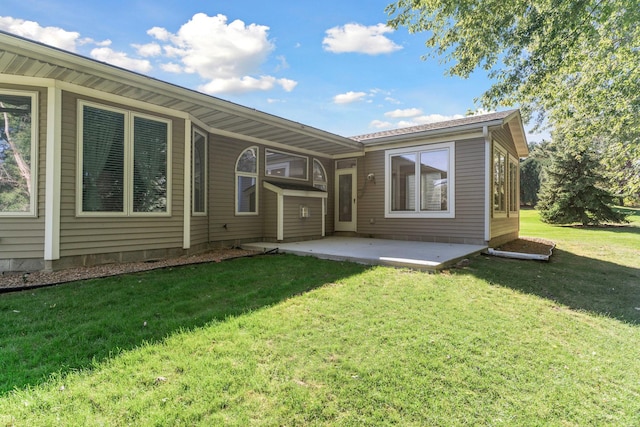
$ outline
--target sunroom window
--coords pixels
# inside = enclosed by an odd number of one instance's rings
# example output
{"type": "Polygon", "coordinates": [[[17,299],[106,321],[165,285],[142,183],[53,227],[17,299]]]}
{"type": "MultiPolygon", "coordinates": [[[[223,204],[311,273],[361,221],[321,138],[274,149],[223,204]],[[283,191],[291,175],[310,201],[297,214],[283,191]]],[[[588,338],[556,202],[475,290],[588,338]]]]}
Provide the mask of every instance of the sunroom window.
{"type": "Polygon", "coordinates": [[[507,210],[507,155],[505,151],[494,142],[493,159],[493,207],[494,217],[506,216],[507,210]]]}
{"type": "Polygon", "coordinates": [[[140,215],[169,214],[170,150],[170,131],[171,125],[170,121],[122,110],[93,105],[80,102],[80,143],[79,147],[81,163],[78,168],[80,175],[78,182],[82,184],[79,193],[79,214],[140,215]]]}
{"type": "Polygon", "coordinates": [[[36,216],[36,206],[37,130],[37,101],[37,95],[33,93],[12,91],[0,91],[0,216],[36,216]]]}
{"type": "Polygon", "coordinates": [[[513,156],[509,156],[509,180],[508,184],[509,188],[509,216],[513,216],[518,215],[519,209],[519,163],[517,159],[513,156]]]}
{"type": "Polygon", "coordinates": [[[258,147],[252,147],[243,151],[238,158],[236,164],[236,214],[258,214],[257,205],[258,198],[257,195],[258,189],[257,185],[258,175],[258,147]]]}
{"type": "Polygon", "coordinates": [[[454,143],[445,143],[402,149],[390,150],[386,152],[386,171],[387,179],[385,180],[386,212],[386,217],[434,217],[451,218],[455,216],[454,207],[454,143]]]}

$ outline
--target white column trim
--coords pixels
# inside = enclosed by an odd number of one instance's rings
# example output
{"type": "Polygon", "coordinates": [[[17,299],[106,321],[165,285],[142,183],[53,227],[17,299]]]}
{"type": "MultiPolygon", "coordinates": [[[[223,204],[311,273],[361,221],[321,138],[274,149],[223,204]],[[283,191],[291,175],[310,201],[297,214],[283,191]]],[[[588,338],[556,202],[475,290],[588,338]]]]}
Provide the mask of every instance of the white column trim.
{"type": "Polygon", "coordinates": [[[61,152],[62,100],[62,90],[55,86],[48,86],[47,91],[46,143],[45,199],[45,227],[44,260],[49,261],[60,259],[60,207],[61,185],[61,152]]]}
{"type": "Polygon", "coordinates": [[[183,177],[184,183],[184,192],[183,201],[184,207],[183,216],[183,249],[189,249],[191,246],[191,208],[192,204],[191,191],[191,167],[192,145],[192,123],[190,119],[185,119],[184,148],[184,173],[183,177]]]}

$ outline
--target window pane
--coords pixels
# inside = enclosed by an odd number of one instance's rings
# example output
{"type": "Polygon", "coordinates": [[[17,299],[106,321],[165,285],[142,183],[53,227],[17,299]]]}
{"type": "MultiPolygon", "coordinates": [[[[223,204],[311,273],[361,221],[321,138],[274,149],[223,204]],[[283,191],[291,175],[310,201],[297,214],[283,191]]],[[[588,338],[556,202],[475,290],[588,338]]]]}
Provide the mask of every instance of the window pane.
{"type": "Polygon", "coordinates": [[[516,212],[518,209],[518,193],[517,189],[518,171],[518,164],[510,161],[509,164],[509,210],[512,212],[516,212]]]}
{"type": "Polygon", "coordinates": [[[505,155],[499,151],[495,151],[494,154],[494,210],[500,212],[506,212],[505,193],[505,167],[506,169],[505,160],[505,155]]]}
{"type": "Polygon", "coordinates": [[[237,176],[237,206],[238,212],[256,212],[256,178],[247,176],[237,176]]]}
{"type": "Polygon", "coordinates": [[[424,152],[420,154],[420,165],[421,171],[420,194],[421,202],[420,209],[424,211],[447,211],[447,197],[449,157],[447,150],[434,151],[424,152]]]}
{"type": "Polygon", "coordinates": [[[353,179],[351,174],[341,174],[338,181],[339,189],[338,205],[339,217],[339,221],[344,222],[351,222],[353,217],[353,210],[352,199],[354,195],[352,194],[353,190],[353,179]]]}
{"type": "Polygon", "coordinates": [[[270,176],[286,178],[302,179],[306,180],[308,177],[308,158],[288,153],[283,153],[266,150],[266,175],[270,176]]]}
{"type": "Polygon", "coordinates": [[[194,133],[193,158],[193,211],[197,213],[204,213],[206,210],[205,205],[206,199],[205,195],[206,189],[206,140],[204,136],[198,133],[194,133]]]}
{"type": "Polygon", "coordinates": [[[83,148],[82,211],[87,212],[123,212],[124,148],[124,115],[120,113],[96,108],[84,105],[83,118],[83,148]]]}
{"type": "Polygon", "coordinates": [[[238,160],[236,172],[240,172],[257,173],[257,153],[255,148],[250,148],[243,152],[238,160]]]}
{"type": "Polygon", "coordinates": [[[391,211],[411,211],[415,210],[415,180],[416,154],[409,154],[405,155],[391,156],[391,211]]]}
{"type": "Polygon", "coordinates": [[[133,212],[167,212],[167,161],[168,139],[168,123],[138,117],[134,117],[134,168],[133,191],[133,212]]]}
{"type": "Polygon", "coordinates": [[[313,159],[313,186],[324,191],[328,190],[327,189],[327,179],[325,170],[321,163],[317,159],[313,159]]]}
{"type": "Polygon", "coordinates": [[[4,94],[0,94],[0,135],[0,212],[22,213],[30,212],[32,189],[31,157],[32,143],[32,97],[4,94]]]}

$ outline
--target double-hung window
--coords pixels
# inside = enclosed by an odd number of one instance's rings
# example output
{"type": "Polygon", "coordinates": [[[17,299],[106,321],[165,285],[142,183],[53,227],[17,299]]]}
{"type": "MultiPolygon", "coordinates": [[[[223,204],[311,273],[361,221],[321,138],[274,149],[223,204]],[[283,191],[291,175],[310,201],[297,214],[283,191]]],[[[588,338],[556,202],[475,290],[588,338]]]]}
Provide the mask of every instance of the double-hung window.
{"type": "Polygon", "coordinates": [[[37,162],[37,124],[38,120],[37,105],[37,93],[17,91],[0,90],[0,216],[36,216],[37,162]]]}
{"type": "Polygon", "coordinates": [[[171,149],[171,122],[165,119],[79,101],[78,190],[78,215],[140,216],[157,215],[170,215],[171,149]]]}
{"type": "Polygon", "coordinates": [[[258,188],[257,184],[258,180],[258,147],[250,147],[242,152],[237,160],[235,172],[236,178],[236,197],[235,210],[237,215],[254,215],[258,213],[258,188]]]}
{"type": "Polygon", "coordinates": [[[436,144],[390,150],[386,151],[385,166],[386,171],[385,192],[386,217],[409,218],[455,218],[455,163],[455,143],[436,144]]]}

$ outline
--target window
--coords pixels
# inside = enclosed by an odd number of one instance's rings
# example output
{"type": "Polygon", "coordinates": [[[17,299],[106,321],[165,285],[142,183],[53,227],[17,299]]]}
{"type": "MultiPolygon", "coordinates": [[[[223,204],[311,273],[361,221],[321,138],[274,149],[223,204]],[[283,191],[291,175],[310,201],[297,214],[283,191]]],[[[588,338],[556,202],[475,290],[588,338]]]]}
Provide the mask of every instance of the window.
{"type": "Polygon", "coordinates": [[[252,147],[243,151],[238,158],[236,164],[236,214],[257,214],[257,196],[258,148],[252,147]]]}
{"type": "Polygon", "coordinates": [[[326,192],[328,187],[327,175],[324,167],[320,161],[314,158],[313,163],[313,186],[326,192]]]}
{"type": "Polygon", "coordinates": [[[37,184],[36,180],[37,156],[37,93],[6,91],[0,91],[0,216],[36,216],[36,194],[37,184]]]}
{"type": "Polygon", "coordinates": [[[512,156],[509,156],[509,180],[508,184],[509,188],[509,215],[512,216],[518,215],[519,207],[519,188],[518,184],[519,180],[519,163],[517,159],[512,156]]]}
{"type": "Polygon", "coordinates": [[[193,214],[206,214],[206,208],[207,198],[206,196],[207,188],[206,184],[207,180],[207,143],[206,136],[195,129],[192,136],[193,142],[192,154],[193,158],[192,177],[193,177],[192,190],[193,193],[192,198],[193,207],[192,205],[193,214]]]}
{"type": "Polygon", "coordinates": [[[79,214],[112,215],[169,215],[170,149],[171,121],[122,110],[96,106],[80,101],[79,116],[79,182],[82,186],[79,190],[79,214]]]}
{"type": "Polygon", "coordinates": [[[266,159],[265,166],[265,175],[271,177],[275,177],[295,179],[304,180],[308,180],[308,159],[309,158],[293,154],[275,151],[267,149],[265,155],[266,159]]]}
{"type": "Polygon", "coordinates": [[[494,216],[506,216],[507,203],[506,199],[507,195],[506,190],[506,186],[507,156],[505,151],[494,141],[493,160],[493,208],[494,216]]]}
{"type": "Polygon", "coordinates": [[[386,217],[414,217],[451,218],[455,217],[454,200],[454,164],[454,143],[444,143],[386,151],[386,177],[385,183],[386,217]]]}

